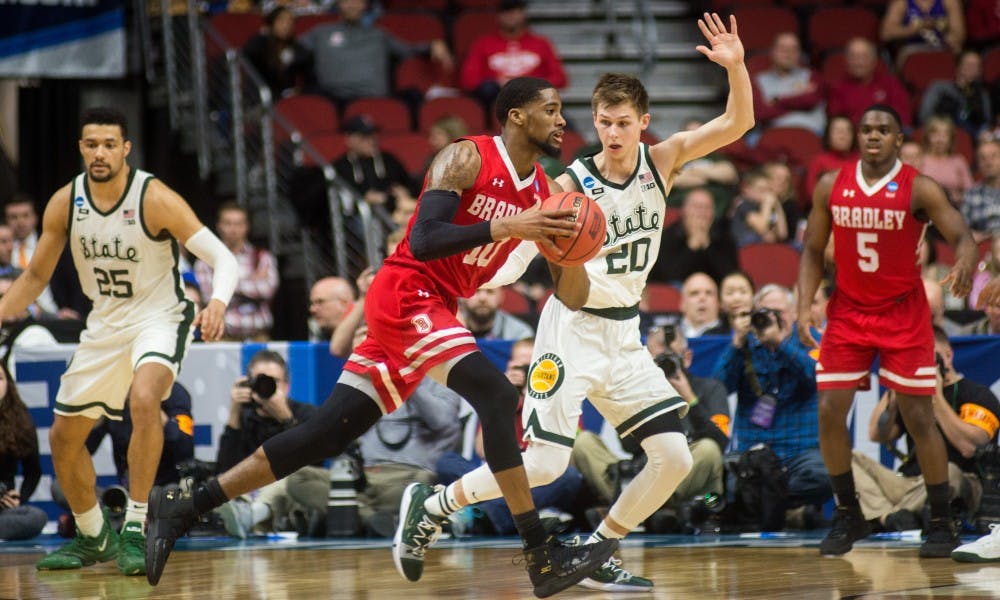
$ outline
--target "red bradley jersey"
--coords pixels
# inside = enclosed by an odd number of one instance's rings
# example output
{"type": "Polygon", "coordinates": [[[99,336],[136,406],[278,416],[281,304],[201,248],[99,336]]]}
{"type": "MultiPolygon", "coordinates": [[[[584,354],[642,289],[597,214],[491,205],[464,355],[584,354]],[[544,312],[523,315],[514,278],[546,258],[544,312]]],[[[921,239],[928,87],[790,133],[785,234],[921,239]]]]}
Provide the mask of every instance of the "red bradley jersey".
{"type": "Polygon", "coordinates": [[[841,169],[831,190],[828,204],[832,222],[836,268],[836,290],[858,308],[877,313],[915,290],[923,291],[917,262],[917,247],[926,226],[912,215],[911,206],[913,180],[919,173],[913,168],[898,161],[885,177],[871,186],[864,182],[858,161],[841,169]]]}
{"type": "MultiPolygon", "coordinates": [[[[473,186],[463,192],[453,223],[460,225],[469,225],[519,213],[550,195],[546,176],[540,164],[536,162],[533,173],[523,181],[519,179],[500,137],[484,136],[471,136],[464,139],[475,143],[481,158],[481,168],[473,186]]],[[[492,242],[461,253],[423,262],[413,257],[410,247],[410,231],[415,220],[415,215],[408,224],[405,236],[394,253],[383,263],[387,267],[412,269],[425,274],[438,285],[439,291],[452,298],[472,296],[479,287],[491,279],[520,241],[516,239],[492,242]]]]}

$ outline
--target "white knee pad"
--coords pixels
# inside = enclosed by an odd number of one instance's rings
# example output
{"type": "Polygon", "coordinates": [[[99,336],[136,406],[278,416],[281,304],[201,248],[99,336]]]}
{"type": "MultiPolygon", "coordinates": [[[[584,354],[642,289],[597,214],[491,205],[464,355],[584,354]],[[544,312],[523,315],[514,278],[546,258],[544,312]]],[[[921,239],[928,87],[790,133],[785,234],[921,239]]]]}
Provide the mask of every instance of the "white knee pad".
{"type": "Polygon", "coordinates": [[[681,481],[689,473],[693,465],[693,460],[685,434],[678,432],[669,432],[651,436],[642,441],[641,445],[647,456],[647,467],[653,465],[654,470],[664,479],[681,481]]]}
{"type": "Polygon", "coordinates": [[[551,483],[560,477],[566,470],[569,464],[572,449],[547,443],[531,442],[522,456],[531,488],[551,483]]]}
{"type": "Polygon", "coordinates": [[[647,463],[631,482],[624,488],[621,494],[609,511],[609,518],[630,531],[636,527],[661,507],[692,468],[693,460],[684,434],[677,432],[667,432],[648,437],[640,443],[647,455],[647,463]]]}

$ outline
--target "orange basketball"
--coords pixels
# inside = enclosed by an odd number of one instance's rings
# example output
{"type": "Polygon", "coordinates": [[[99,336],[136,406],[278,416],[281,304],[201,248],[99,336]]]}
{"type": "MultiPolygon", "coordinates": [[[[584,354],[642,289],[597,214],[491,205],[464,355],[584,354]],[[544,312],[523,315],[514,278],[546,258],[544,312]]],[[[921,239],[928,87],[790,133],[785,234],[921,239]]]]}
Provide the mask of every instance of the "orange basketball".
{"type": "Polygon", "coordinates": [[[565,252],[562,257],[553,256],[545,246],[536,243],[540,252],[548,261],[563,266],[575,266],[583,264],[597,255],[604,243],[606,236],[606,225],[605,216],[596,201],[579,192],[562,192],[550,196],[542,202],[541,209],[550,210],[573,208],[577,209],[576,221],[583,225],[578,234],[566,237],[560,236],[552,237],[553,243],[565,252]]]}

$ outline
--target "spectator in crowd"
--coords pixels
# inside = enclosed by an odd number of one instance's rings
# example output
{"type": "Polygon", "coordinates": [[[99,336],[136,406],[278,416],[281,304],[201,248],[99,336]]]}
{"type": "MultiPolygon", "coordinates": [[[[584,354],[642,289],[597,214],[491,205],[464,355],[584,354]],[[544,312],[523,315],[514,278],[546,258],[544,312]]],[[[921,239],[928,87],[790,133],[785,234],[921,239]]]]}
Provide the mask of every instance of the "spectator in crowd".
{"type": "Polygon", "coordinates": [[[688,404],[690,408],[686,418],[682,420],[693,459],[693,465],[689,473],[681,482],[665,505],[676,510],[695,499],[701,499],[710,494],[723,495],[723,470],[722,455],[728,445],[731,420],[726,388],[718,379],[692,375],[689,371],[694,356],[681,329],[670,325],[656,329],[647,337],[647,346],[677,392],[688,404]]]}
{"type": "Polygon", "coordinates": [[[965,130],[975,139],[993,123],[993,114],[990,96],[982,77],[982,59],[978,52],[967,50],[957,55],[955,77],[954,81],[936,80],[925,92],[921,101],[919,112],[919,123],[926,123],[931,116],[942,115],[951,118],[954,123],[965,130]]]}
{"type": "Polygon", "coordinates": [[[492,107],[501,86],[515,77],[529,76],[547,79],[557,90],[567,86],[567,79],[562,63],[551,42],[547,38],[530,31],[526,10],[527,2],[523,0],[500,0],[497,15],[499,28],[495,32],[481,36],[473,42],[461,67],[460,86],[462,90],[476,95],[487,108],[492,107]]]}
{"type": "Polygon", "coordinates": [[[981,50],[990,47],[1000,39],[1000,13],[997,9],[996,0],[967,0],[966,4],[965,20],[967,31],[967,44],[981,50]]]}
{"type": "Polygon", "coordinates": [[[931,321],[934,326],[942,328],[949,335],[959,335],[962,333],[961,328],[946,317],[945,312],[945,292],[938,279],[930,279],[923,276],[922,281],[931,316],[931,321]]]}
{"type": "Polygon", "coordinates": [[[821,335],[825,331],[827,320],[827,309],[830,297],[832,293],[832,282],[824,281],[817,289],[810,307],[810,326],[814,329],[821,335]]]}
{"type": "Polygon", "coordinates": [[[735,433],[739,451],[745,451],[760,442],[769,446],[781,460],[788,473],[789,507],[821,504],[831,497],[829,478],[818,448],[817,401],[815,382],[815,361],[799,340],[795,330],[793,295],[789,289],[770,283],[761,288],[754,300],[755,311],[766,309],[762,327],[751,327],[751,316],[738,316],[732,320],[732,343],[728,345],[719,358],[713,376],[724,382],[728,391],[736,393],[735,433]]]}
{"type": "MultiPolygon", "coordinates": [[[[296,401],[288,397],[290,386],[288,367],[282,356],[271,350],[259,350],[250,360],[247,366],[247,376],[239,378],[231,388],[229,414],[225,428],[220,438],[216,464],[217,473],[226,471],[254,452],[261,443],[277,434],[311,418],[317,410],[316,406],[296,401]]],[[[298,510],[304,519],[314,511],[326,511],[330,473],[319,465],[303,467],[285,478],[263,487],[254,501],[244,497],[234,498],[216,509],[230,535],[243,539],[258,525],[269,520],[276,526],[298,510]]]]}
{"type": "Polygon", "coordinates": [[[395,529],[394,520],[405,488],[414,480],[431,486],[437,482],[436,465],[445,453],[453,450],[460,442],[462,424],[459,418],[459,409],[463,400],[459,395],[428,377],[424,379],[402,407],[381,419],[359,439],[366,484],[358,497],[360,518],[373,530],[384,537],[390,537],[395,529]],[[371,518],[379,513],[390,526],[383,528],[378,526],[380,520],[371,518]]]}
{"type": "Polygon", "coordinates": [[[382,206],[391,214],[400,199],[407,199],[415,202],[414,184],[401,161],[390,153],[379,150],[378,129],[371,117],[367,115],[358,115],[344,122],[342,130],[346,135],[347,152],[333,163],[333,167],[341,178],[350,184],[367,203],[374,206],[382,206]]]}
{"type": "MultiPolygon", "coordinates": [[[[250,243],[248,239],[250,224],[248,211],[234,201],[224,203],[219,207],[216,228],[220,239],[236,258],[239,265],[239,278],[237,288],[226,310],[224,339],[231,341],[265,341],[269,339],[273,320],[270,303],[276,293],[279,281],[277,262],[271,253],[250,243]]],[[[209,264],[199,259],[195,263],[194,268],[199,287],[203,295],[211,297],[213,270],[209,264]]]]}
{"type": "Polygon", "coordinates": [[[773,188],[770,180],[763,170],[756,170],[746,174],[741,187],[741,195],[737,198],[731,224],[732,236],[738,247],[764,242],[772,243],[785,241],[788,236],[787,222],[781,202],[773,188]]]}
{"type": "MultiPolygon", "coordinates": [[[[939,282],[946,278],[951,267],[938,261],[936,243],[926,236],[917,247],[917,264],[921,271],[921,276],[924,280],[928,280],[940,286],[939,282]]],[[[951,294],[950,290],[941,290],[942,310],[964,310],[967,305],[965,298],[957,298],[951,294]]],[[[953,335],[958,332],[947,329],[948,333],[953,335]]]]}
{"type": "MultiPolygon", "coordinates": [[[[58,340],[53,335],[51,331],[42,323],[51,324],[53,321],[37,321],[28,309],[2,322],[6,335],[0,343],[0,360],[9,365],[13,370],[14,360],[13,353],[15,348],[21,348],[51,346],[58,344],[58,340]]],[[[16,279],[16,275],[0,275],[0,296],[6,293],[16,279]]]]}
{"type": "Polygon", "coordinates": [[[343,278],[331,276],[320,279],[312,286],[309,296],[309,311],[314,327],[310,328],[319,330],[315,332],[313,341],[317,341],[330,339],[333,333],[342,322],[356,300],[354,290],[349,281],[343,278]]]}
{"type": "MultiPolygon", "coordinates": [[[[546,485],[531,488],[531,493],[534,503],[543,514],[549,512],[544,509],[554,509],[560,513],[572,513],[576,508],[577,496],[583,482],[583,475],[570,465],[555,481],[546,485]]],[[[523,422],[521,414],[534,345],[532,337],[516,340],[511,349],[511,354],[505,374],[510,382],[520,391],[520,397],[514,424],[517,438],[520,442],[522,451],[528,446],[523,435],[523,422]]],[[[447,485],[459,479],[466,473],[482,464],[484,453],[481,427],[475,440],[475,456],[470,460],[454,452],[445,453],[437,463],[437,474],[440,484],[447,485]]],[[[486,516],[495,533],[499,535],[509,535],[515,532],[514,521],[508,508],[502,497],[475,504],[475,509],[481,510],[486,516]]],[[[469,510],[474,507],[465,507],[463,511],[469,510]]]]}
{"type": "Polygon", "coordinates": [[[802,209],[812,204],[804,198],[799,200],[796,182],[790,167],[786,162],[778,161],[770,161],[762,165],[761,169],[767,177],[775,194],[782,208],[784,214],[788,238],[798,246],[796,233],[802,220],[802,209]]]}
{"type": "Polygon", "coordinates": [[[738,270],[733,270],[722,279],[720,286],[719,302],[721,317],[727,328],[727,332],[731,331],[732,320],[739,316],[749,316],[753,306],[753,299],[755,287],[749,276],[745,272],[738,270]]]}
{"type": "Polygon", "coordinates": [[[991,303],[986,305],[983,309],[985,313],[985,317],[972,323],[968,330],[968,334],[975,335],[1000,335],[1000,306],[991,303]]]}
{"type": "Polygon", "coordinates": [[[947,116],[932,116],[925,123],[922,143],[924,151],[922,174],[931,177],[945,189],[952,204],[958,206],[962,204],[965,192],[974,184],[968,161],[954,150],[955,138],[954,122],[947,116]]]}
{"type": "Polygon", "coordinates": [[[449,115],[440,118],[433,123],[428,132],[428,142],[431,147],[431,152],[424,164],[423,172],[426,173],[433,159],[437,154],[441,150],[450,143],[469,134],[467,125],[461,117],[454,115],[449,115]]]}
{"type": "Polygon", "coordinates": [[[998,229],[996,234],[992,239],[989,252],[984,256],[982,261],[979,263],[977,272],[974,276],[972,290],[969,297],[969,307],[977,307],[980,293],[991,279],[1000,275],[1000,229],[998,229]]]}
{"type": "Polygon", "coordinates": [[[823,137],[824,151],[813,158],[807,167],[805,203],[811,206],[812,193],[820,176],[826,172],[838,170],[843,167],[853,164],[857,157],[857,152],[855,146],[855,133],[854,124],[850,118],[843,116],[833,116],[828,120],[823,137]]]}
{"type": "Polygon", "coordinates": [[[827,111],[829,116],[845,115],[854,123],[858,122],[867,107],[879,103],[890,105],[900,116],[904,129],[908,129],[912,123],[909,94],[897,78],[884,69],[879,68],[876,48],[873,42],[864,38],[857,37],[850,40],[846,47],[847,74],[840,80],[833,83],[828,90],[828,102],[827,111]]]}
{"type": "Polygon", "coordinates": [[[36,428],[27,407],[21,399],[16,384],[9,371],[5,361],[0,361],[0,540],[24,540],[33,538],[40,534],[47,521],[46,513],[38,508],[27,504],[39,483],[42,472],[36,428]],[[15,485],[15,476],[20,472],[23,477],[20,488],[15,485]]]}
{"type": "Polygon", "coordinates": [[[470,331],[476,339],[490,339],[519,340],[533,337],[534,331],[530,325],[508,313],[500,308],[504,292],[504,288],[480,288],[471,298],[459,299],[459,319],[470,331]]]}
{"type": "Polygon", "coordinates": [[[957,53],[961,51],[965,37],[965,26],[963,10],[960,0],[892,0],[882,18],[880,37],[881,42],[893,46],[897,66],[901,67],[909,55],[917,51],[936,51],[943,50],[957,53]]]}
{"type": "Polygon", "coordinates": [[[277,6],[266,14],[262,31],[250,39],[242,49],[244,55],[262,77],[268,86],[275,101],[287,95],[294,94],[301,90],[312,73],[312,55],[294,36],[295,14],[286,6],[277,6]]]}
{"type": "Polygon", "coordinates": [[[357,342],[364,337],[357,335],[361,332],[367,332],[367,328],[364,322],[364,309],[367,292],[374,277],[375,270],[370,267],[363,270],[356,280],[358,292],[357,298],[344,315],[338,326],[334,328],[330,340],[330,353],[334,356],[347,359],[357,342]]]}
{"type": "MultiPolygon", "coordinates": [[[[714,152],[684,164],[676,175],[667,198],[667,206],[675,207],[683,205],[683,200],[689,192],[696,188],[704,188],[710,192],[715,204],[715,214],[721,216],[727,214],[731,202],[736,193],[736,188],[739,181],[739,173],[733,162],[719,152],[714,152]]],[[[694,131],[705,123],[699,119],[687,119],[682,126],[682,131],[694,131]]]]}
{"type": "MultiPolygon", "coordinates": [[[[995,440],[1000,419],[1000,403],[990,389],[957,373],[953,366],[953,351],[945,331],[935,326],[935,349],[938,363],[937,388],[932,398],[933,412],[946,447],[948,458],[948,481],[951,500],[962,500],[965,515],[971,517],[978,509],[983,490],[974,456],[977,448],[995,440]]],[[[899,531],[922,528],[922,514],[927,495],[919,464],[915,459],[917,449],[914,439],[908,434],[900,414],[894,391],[888,390],[881,398],[869,418],[868,430],[870,439],[893,449],[901,436],[906,435],[907,453],[898,457],[902,462],[898,472],[894,472],[863,452],[855,450],[852,457],[852,470],[864,518],[872,523],[876,531],[899,531]]]]}
{"type": "Polygon", "coordinates": [[[13,256],[14,238],[12,229],[7,224],[0,224],[0,275],[16,277],[22,271],[12,263],[13,256]]]}
{"type": "Polygon", "coordinates": [[[650,273],[650,280],[667,283],[683,281],[696,272],[704,272],[717,281],[727,273],[737,268],[738,262],[736,245],[731,236],[725,219],[715,217],[715,203],[707,189],[699,187],[689,190],[683,200],[680,219],[667,227],[662,236],[658,258],[650,273]]]}
{"type": "Polygon", "coordinates": [[[757,73],[753,79],[755,120],[760,128],[781,127],[796,127],[808,129],[820,136],[823,132],[826,120],[825,110],[826,105],[822,81],[818,72],[801,64],[802,54],[798,37],[795,33],[784,32],[776,35],[771,48],[771,68],[757,73]]]}
{"type": "Polygon", "coordinates": [[[691,275],[684,281],[681,291],[681,308],[682,316],[679,326],[686,339],[700,336],[726,333],[726,328],[719,318],[719,308],[718,287],[714,280],[706,274],[698,272],[691,275]]]}
{"type": "Polygon", "coordinates": [[[982,179],[966,191],[960,209],[977,243],[1000,233],[1000,141],[989,141],[981,142],[976,152],[978,169],[982,179]]]}
{"type": "Polygon", "coordinates": [[[909,165],[922,172],[924,167],[924,150],[921,144],[913,140],[905,140],[900,148],[899,155],[901,163],[909,165]]]}
{"type": "MultiPolygon", "coordinates": [[[[179,482],[178,464],[194,458],[194,427],[191,396],[183,385],[175,381],[169,397],[160,404],[160,416],[164,431],[163,448],[154,481],[154,485],[165,485],[179,482]]],[[[119,485],[128,488],[128,466],[127,453],[132,431],[132,422],[128,400],[126,400],[123,417],[120,421],[103,418],[96,423],[86,441],[86,449],[91,455],[97,450],[106,436],[110,436],[112,444],[112,454],[119,485]]]]}
{"type": "Polygon", "coordinates": [[[391,90],[391,58],[401,59],[420,53],[429,53],[432,59],[448,71],[453,68],[452,57],[444,41],[439,39],[426,44],[408,44],[363,19],[367,0],[338,0],[337,5],[341,20],[334,23],[317,25],[299,39],[313,53],[315,74],[319,89],[342,107],[351,100],[366,97],[387,97],[391,90]]]}

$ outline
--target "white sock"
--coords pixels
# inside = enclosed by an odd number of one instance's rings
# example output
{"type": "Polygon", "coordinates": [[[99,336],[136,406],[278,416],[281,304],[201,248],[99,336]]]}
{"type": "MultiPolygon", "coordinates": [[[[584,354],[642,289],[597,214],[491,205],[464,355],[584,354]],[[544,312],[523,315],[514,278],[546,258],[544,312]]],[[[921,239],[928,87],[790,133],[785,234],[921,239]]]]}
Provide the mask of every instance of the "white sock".
{"type": "Polygon", "coordinates": [[[430,514],[441,517],[445,517],[453,513],[462,508],[455,495],[455,487],[457,482],[453,482],[443,489],[430,496],[425,500],[424,507],[430,514]]]}
{"type": "Polygon", "coordinates": [[[620,539],[625,537],[609,527],[607,525],[603,520],[597,529],[585,542],[589,544],[610,539],[620,539]]]}
{"type": "Polygon", "coordinates": [[[92,508],[82,513],[73,513],[75,520],[77,529],[84,535],[90,537],[96,537],[100,534],[104,524],[104,517],[99,504],[95,504],[92,508]]]}
{"type": "Polygon", "coordinates": [[[251,518],[254,526],[271,518],[271,509],[269,505],[259,501],[255,501],[250,504],[251,512],[251,518]]]}
{"type": "Polygon", "coordinates": [[[148,502],[137,502],[130,497],[127,504],[127,507],[123,524],[130,522],[136,522],[140,524],[145,524],[147,513],[148,502]]]}

